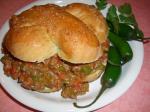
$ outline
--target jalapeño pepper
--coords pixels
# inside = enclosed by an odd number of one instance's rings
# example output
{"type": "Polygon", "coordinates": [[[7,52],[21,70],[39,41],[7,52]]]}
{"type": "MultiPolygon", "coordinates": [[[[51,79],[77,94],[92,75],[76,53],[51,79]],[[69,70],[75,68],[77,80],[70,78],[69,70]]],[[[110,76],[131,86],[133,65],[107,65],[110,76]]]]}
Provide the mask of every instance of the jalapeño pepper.
{"type": "Polygon", "coordinates": [[[118,35],[124,39],[128,41],[133,40],[137,40],[142,41],[143,37],[143,35],[142,35],[138,32],[137,31],[137,30],[126,24],[121,23],[120,22],[119,27],[118,35]]]}
{"type": "Polygon", "coordinates": [[[121,66],[121,62],[117,59],[121,57],[117,55],[119,54],[115,52],[119,52],[115,50],[117,49],[111,46],[109,49],[108,55],[109,59],[108,57],[108,62],[113,65],[120,66],[121,66]]]}
{"type": "Polygon", "coordinates": [[[112,46],[111,46],[108,53],[108,60],[109,60],[107,63],[105,71],[101,79],[101,84],[102,86],[98,94],[94,100],[89,104],[84,106],[80,106],[76,104],[78,103],[73,103],[75,107],[80,108],[85,108],[90,106],[94,104],[106,89],[109,88],[113,87],[117,82],[121,74],[121,66],[117,66],[110,63],[109,64],[109,61],[115,63],[120,65],[121,63],[121,58],[119,53],[118,53],[116,48],[112,46]],[[116,57],[113,56],[115,55],[116,57]]]}
{"type": "Polygon", "coordinates": [[[133,40],[145,42],[146,40],[150,40],[150,37],[148,37],[144,38],[144,35],[142,31],[137,28],[134,28],[126,24],[120,23],[119,24],[119,28],[118,35],[124,39],[124,40],[129,41],[133,40]]]}
{"type": "Polygon", "coordinates": [[[122,62],[122,64],[124,64],[131,60],[133,56],[133,54],[132,50],[130,46],[127,42],[117,35],[111,32],[109,32],[109,36],[108,37],[110,41],[117,49],[121,56],[122,62]]]}

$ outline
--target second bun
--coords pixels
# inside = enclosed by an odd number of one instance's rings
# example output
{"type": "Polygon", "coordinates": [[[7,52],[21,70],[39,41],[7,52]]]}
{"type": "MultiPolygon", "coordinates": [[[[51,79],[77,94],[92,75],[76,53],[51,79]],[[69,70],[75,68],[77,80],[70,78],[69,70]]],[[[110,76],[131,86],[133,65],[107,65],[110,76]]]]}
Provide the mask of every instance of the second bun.
{"type": "Polygon", "coordinates": [[[73,63],[88,63],[92,62],[96,60],[101,56],[103,52],[99,41],[95,34],[80,20],[65,11],[60,7],[56,5],[51,4],[47,4],[47,5],[36,6],[28,10],[27,10],[16,16],[13,16],[10,21],[10,29],[8,32],[7,37],[6,35],[5,45],[8,50],[12,55],[21,60],[29,62],[41,62],[48,58],[49,58],[57,53],[61,59],[73,63]]]}

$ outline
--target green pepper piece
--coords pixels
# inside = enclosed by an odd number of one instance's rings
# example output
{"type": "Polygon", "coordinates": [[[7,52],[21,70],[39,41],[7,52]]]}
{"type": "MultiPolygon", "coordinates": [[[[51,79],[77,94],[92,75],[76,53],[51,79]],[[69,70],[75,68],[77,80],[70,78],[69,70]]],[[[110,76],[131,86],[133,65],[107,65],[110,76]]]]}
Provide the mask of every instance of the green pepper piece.
{"type": "Polygon", "coordinates": [[[118,52],[116,48],[112,46],[110,46],[108,54],[108,63],[113,64],[111,65],[121,66],[121,63],[120,58],[121,58],[119,53],[116,52],[118,52]],[[119,58],[119,59],[118,60],[118,58],[119,58]]]}
{"type": "Polygon", "coordinates": [[[65,72],[65,68],[63,66],[59,66],[58,69],[59,71],[64,72],[65,72]]]}
{"type": "MultiPolygon", "coordinates": [[[[104,73],[101,79],[101,83],[102,87],[99,92],[95,99],[89,104],[84,106],[80,106],[76,104],[78,103],[73,103],[74,106],[78,108],[85,108],[90,106],[94,104],[106,89],[109,88],[113,87],[117,82],[121,74],[121,66],[117,66],[113,65],[108,62],[106,66],[105,72],[104,73]]],[[[117,51],[115,47],[111,47],[110,51],[109,49],[109,54],[112,55],[114,55],[114,53],[118,54],[118,58],[115,60],[113,61],[116,63],[121,62],[121,58],[119,57],[119,53],[117,51]],[[110,52],[111,49],[112,51],[112,48],[114,52],[110,52]]],[[[113,57],[108,57],[108,60],[112,60],[113,59],[109,59],[113,57]]]]}
{"type": "Polygon", "coordinates": [[[86,65],[84,66],[82,66],[80,70],[80,72],[81,72],[87,75],[91,73],[92,70],[90,66],[86,65]]]}
{"type": "Polygon", "coordinates": [[[123,38],[123,39],[128,41],[133,40],[142,40],[143,36],[139,35],[139,34],[135,28],[134,30],[131,26],[121,23],[120,22],[119,27],[118,35],[123,38]]]}
{"type": "Polygon", "coordinates": [[[117,35],[109,31],[109,36],[108,37],[111,43],[116,47],[119,52],[121,56],[122,62],[122,64],[124,64],[131,60],[133,56],[133,53],[131,48],[129,44],[127,43],[129,42],[127,42],[117,35]]]}
{"type": "Polygon", "coordinates": [[[107,4],[107,0],[96,0],[96,5],[99,10],[102,10],[106,8],[107,4]]]}
{"type": "Polygon", "coordinates": [[[117,10],[115,6],[113,4],[108,10],[107,16],[106,17],[107,21],[108,21],[112,24],[114,32],[117,33],[118,33],[119,27],[119,19],[117,14],[117,10]]]}
{"type": "Polygon", "coordinates": [[[134,29],[127,25],[122,23],[120,23],[119,26],[120,27],[119,30],[118,35],[124,39],[128,41],[129,40],[135,40],[137,38],[136,33],[136,31],[134,29]]]}
{"type": "Polygon", "coordinates": [[[132,8],[130,4],[128,3],[124,3],[123,5],[119,6],[118,11],[123,15],[127,17],[132,15],[132,8]]]}
{"type": "Polygon", "coordinates": [[[109,63],[108,62],[104,73],[101,79],[101,83],[104,87],[105,85],[105,88],[110,88],[114,86],[117,82],[120,76],[121,72],[121,66],[116,66],[109,63]]]}

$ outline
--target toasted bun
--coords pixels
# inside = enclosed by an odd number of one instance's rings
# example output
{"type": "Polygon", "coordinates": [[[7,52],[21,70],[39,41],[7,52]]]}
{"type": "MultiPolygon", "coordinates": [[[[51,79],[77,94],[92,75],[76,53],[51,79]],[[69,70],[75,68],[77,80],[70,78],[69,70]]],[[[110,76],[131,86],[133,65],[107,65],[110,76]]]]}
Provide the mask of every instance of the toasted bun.
{"type": "Polygon", "coordinates": [[[45,27],[31,26],[33,27],[23,27],[19,29],[10,29],[7,35],[5,40],[5,44],[7,48],[12,54],[15,57],[21,59],[19,60],[27,61],[36,62],[34,61],[40,62],[44,60],[45,59],[49,58],[49,57],[54,55],[57,51],[57,47],[55,45],[51,40],[52,39],[48,37],[50,36],[44,31],[46,31],[45,27]]]}
{"type": "MultiPolygon", "coordinates": [[[[100,43],[101,44],[107,41],[108,40],[107,35],[108,37],[108,27],[106,21],[101,13],[93,6],[87,5],[88,4],[76,3],[72,3],[74,4],[70,4],[64,7],[63,6],[64,10],[73,15],[85,23],[90,30],[94,32],[94,33],[97,37],[100,43]]],[[[104,70],[102,69],[100,69],[86,76],[85,80],[83,81],[87,82],[90,82],[95,80],[102,74],[104,70]]],[[[104,67],[105,65],[106,67],[106,64],[107,60],[103,60],[104,67]]],[[[107,47],[106,49],[108,49],[107,47]]]]}
{"type": "Polygon", "coordinates": [[[57,53],[62,59],[72,63],[89,63],[94,61],[98,59],[102,54],[102,49],[100,44],[97,38],[93,32],[80,20],[65,11],[60,7],[52,4],[47,4],[49,5],[36,6],[30,9],[25,11],[19,15],[17,16],[13,16],[10,21],[10,30],[9,30],[5,40],[5,45],[8,50],[12,55],[21,60],[31,62],[41,62],[57,53]]]}
{"type": "Polygon", "coordinates": [[[100,11],[99,11],[93,6],[81,3],[73,3],[71,4],[70,4],[64,7],[65,11],[66,11],[75,16],[86,24],[90,30],[94,32],[94,33],[97,37],[100,43],[102,43],[106,41],[107,39],[108,31],[108,27],[105,19],[101,13],[100,11]]]}

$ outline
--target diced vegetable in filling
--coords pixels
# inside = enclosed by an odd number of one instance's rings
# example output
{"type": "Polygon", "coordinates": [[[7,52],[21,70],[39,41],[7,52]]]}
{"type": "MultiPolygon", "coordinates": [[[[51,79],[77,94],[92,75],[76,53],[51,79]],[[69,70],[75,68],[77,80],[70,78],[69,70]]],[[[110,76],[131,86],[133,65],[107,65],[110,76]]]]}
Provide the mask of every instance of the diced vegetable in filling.
{"type": "Polygon", "coordinates": [[[24,62],[15,58],[7,52],[5,52],[4,55],[1,60],[4,65],[4,71],[7,76],[11,76],[14,80],[18,80],[18,81],[21,85],[23,87],[30,90],[42,92],[53,92],[61,90],[61,95],[65,98],[77,98],[77,96],[85,94],[89,89],[89,83],[84,80],[86,76],[90,74],[98,69],[104,69],[105,65],[104,63],[107,61],[107,53],[104,53],[104,55],[96,61],[92,63],[86,64],[73,64],[66,62],[62,60],[56,55],[50,58],[45,60],[45,61],[40,63],[24,62]]]}

